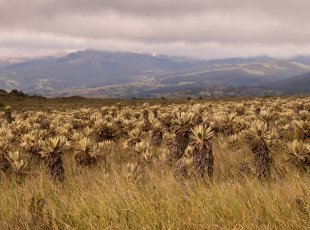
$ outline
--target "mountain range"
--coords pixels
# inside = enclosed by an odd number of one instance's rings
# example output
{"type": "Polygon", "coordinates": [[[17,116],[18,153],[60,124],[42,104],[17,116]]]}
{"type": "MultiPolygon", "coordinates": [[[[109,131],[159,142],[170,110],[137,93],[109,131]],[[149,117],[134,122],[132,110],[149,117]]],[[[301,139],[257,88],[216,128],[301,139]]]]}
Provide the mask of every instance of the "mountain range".
{"type": "Polygon", "coordinates": [[[199,96],[206,97],[229,96],[289,95],[294,94],[310,94],[310,56],[300,56],[288,59],[280,59],[263,56],[244,58],[240,57],[211,60],[205,60],[183,57],[174,57],[163,55],[142,54],[125,52],[113,52],[89,50],[84,50],[71,53],[61,57],[51,57],[31,58],[13,62],[9,60],[0,60],[0,88],[7,90],[17,89],[26,93],[52,97],[80,95],[78,96],[109,98],[121,98],[172,97],[199,96]]]}

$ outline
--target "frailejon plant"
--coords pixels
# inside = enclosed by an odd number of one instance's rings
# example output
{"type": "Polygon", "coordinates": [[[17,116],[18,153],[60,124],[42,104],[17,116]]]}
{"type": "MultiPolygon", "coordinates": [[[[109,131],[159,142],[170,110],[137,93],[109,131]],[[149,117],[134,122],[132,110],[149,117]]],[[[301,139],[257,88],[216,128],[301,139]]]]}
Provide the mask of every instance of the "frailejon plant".
{"type": "Polygon", "coordinates": [[[300,170],[305,171],[310,168],[310,147],[302,141],[298,140],[294,140],[294,141],[287,143],[287,147],[288,159],[287,161],[292,163],[297,166],[300,170]]]}
{"type": "Polygon", "coordinates": [[[293,122],[297,129],[298,128],[301,132],[301,136],[300,140],[301,139],[304,141],[310,138],[310,122],[302,120],[298,120],[293,122]]]}
{"type": "Polygon", "coordinates": [[[206,128],[202,125],[198,125],[200,126],[196,126],[192,129],[193,139],[194,139],[193,146],[192,157],[193,155],[193,163],[200,177],[204,177],[206,173],[211,179],[213,177],[214,165],[214,157],[212,151],[212,147],[210,141],[214,133],[214,132],[211,131],[211,127],[206,128]]]}
{"type": "Polygon", "coordinates": [[[225,113],[222,118],[221,121],[223,125],[222,126],[222,130],[225,135],[233,135],[234,131],[234,127],[232,126],[234,126],[235,114],[231,113],[225,113]]]}
{"type": "Polygon", "coordinates": [[[254,163],[257,175],[259,179],[269,178],[271,176],[270,169],[270,160],[269,151],[267,143],[268,138],[267,135],[268,130],[267,129],[267,124],[262,122],[254,122],[251,127],[250,129],[245,132],[245,141],[250,147],[254,157],[254,163]]]}
{"type": "Polygon", "coordinates": [[[98,141],[109,140],[115,140],[117,137],[117,130],[115,124],[114,124],[111,122],[107,122],[106,120],[100,119],[96,119],[94,123],[94,128],[96,136],[96,140],[98,141]]]}
{"type": "Polygon", "coordinates": [[[40,158],[41,154],[40,153],[41,149],[39,144],[42,139],[42,138],[39,132],[33,132],[24,135],[21,137],[21,141],[22,141],[21,145],[30,156],[31,160],[33,160],[37,162],[40,158]]]}
{"type": "Polygon", "coordinates": [[[139,154],[140,159],[143,160],[140,162],[144,162],[149,163],[153,161],[154,157],[153,153],[151,152],[150,147],[148,143],[144,141],[140,141],[142,142],[136,143],[135,147],[135,151],[139,154]]]}
{"type": "Polygon", "coordinates": [[[0,170],[6,172],[10,167],[10,163],[7,157],[8,151],[9,151],[9,147],[10,147],[7,141],[8,140],[0,139],[0,170]]]}
{"type": "Polygon", "coordinates": [[[184,156],[177,161],[176,166],[174,173],[174,175],[178,180],[187,179],[189,178],[191,173],[191,169],[193,165],[193,155],[192,157],[193,148],[190,146],[188,146],[185,150],[184,156]]]}
{"type": "Polygon", "coordinates": [[[12,114],[12,110],[11,106],[6,106],[5,109],[5,116],[6,120],[10,125],[12,123],[14,119],[13,120],[12,114]]]}
{"type": "Polygon", "coordinates": [[[46,165],[52,177],[55,181],[60,181],[60,182],[64,181],[65,175],[65,171],[63,166],[62,155],[65,148],[66,140],[64,137],[52,137],[43,142],[42,145],[41,155],[45,160],[46,165]]]}
{"type": "Polygon", "coordinates": [[[8,161],[9,159],[11,171],[17,175],[21,175],[25,173],[26,172],[27,162],[21,158],[20,153],[19,151],[9,151],[7,155],[8,161]]]}
{"type": "Polygon", "coordinates": [[[92,153],[97,150],[97,146],[93,143],[91,139],[87,137],[84,137],[78,142],[77,151],[74,157],[74,158],[77,164],[84,166],[89,166],[97,163],[98,157],[92,153]]]}
{"type": "Polygon", "coordinates": [[[237,150],[239,148],[239,144],[240,140],[238,135],[237,134],[233,134],[235,135],[228,136],[228,148],[231,150],[237,150]]]}
{"type": "Polygon", "coordinates": [[[162,142],[163,138],[163,134],[161,125],[157,120],[153,125],[153,129],[151,139],[151,143],[155,146],[160,146],[162,142]]]}
{"type": "Polygon", "coordinates": [[[143,129],[144,132],[148,132],[151,128],[151,124],[149,120],[149,114],[148,110],[144,110],[143,113],[143,120],[144,124],[143,129]]]}
{"type": "Polygon", "coordinates": [[[195,114],[191,113],[179,112],[181,113],[177,113],[173,121],[173,123],[176,129],[175,135],[175,139],[173,144],[171,157],[177,160],[181,158],[184,154],[184,152],[187,147],[189,143],[190,132],[190,128],[195,117],[195,114]]]}
{"type": "Polygon", "coordinates": [[[129,133],[129,138],[130,138],[128,142],[128,145],[132,147],[136,145],[137,143],[141,142],[141,130],[140,128],[136,128],[132,130],[129,133]]]}

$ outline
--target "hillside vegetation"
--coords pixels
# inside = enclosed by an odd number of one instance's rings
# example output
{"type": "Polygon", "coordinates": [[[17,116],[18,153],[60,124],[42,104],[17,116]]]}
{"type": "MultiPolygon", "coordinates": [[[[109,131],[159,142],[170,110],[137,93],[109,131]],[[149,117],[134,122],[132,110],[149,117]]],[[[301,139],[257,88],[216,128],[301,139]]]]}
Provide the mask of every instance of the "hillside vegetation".
{"type": "Polygon", "coordinates": [[[48,99],[23,95],[9,95],[4,93],[0,96],[2,107],[0,114],[0,225],[2,229],[170,229],[310,229],[310,97],[289,97],[240,99],[171,101],[167,100],[132,101],[120,100],[94,100],[77,97],[64,99],[48,99]]]}

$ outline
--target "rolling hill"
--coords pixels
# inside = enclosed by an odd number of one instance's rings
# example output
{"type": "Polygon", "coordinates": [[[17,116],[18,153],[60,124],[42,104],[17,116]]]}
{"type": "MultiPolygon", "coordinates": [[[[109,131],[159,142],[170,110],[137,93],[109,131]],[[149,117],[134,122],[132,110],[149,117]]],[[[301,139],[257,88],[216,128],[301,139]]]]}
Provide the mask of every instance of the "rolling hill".
{"type": "Polygon", "coordinates": [[[282,80],[269,83],[267,84],[263,84],[264,88],[269,89],[281,91],[282,93],[286,95],[305,94],[310,94],[310,72],[297,76],[296,76],[282,80]]]}
{"type": "MultiPolygon", "coordinates": [[[[246,58],[239,57],[213,60],[199,60],[191,58],[121,52],[112,52],[88,50],[71,53],[62,57],[48,57],[24,60],[17,63],[10,63],[6,61],[0,61],[0,88],[8,90],[16,89],[31,94],[39,94],[45,96],[69,96],[78,95],[90,97],[118,97],[122,98],[135,97],[148,97],[171,96],[175,97],[189,95],[221,96],[230,95],[240,95],[265,94],[285,92],[285,85],[287,81],[298,80],[300,75],[310,72],[310,58],[305,56],[298,57],[286,60],[262,56],[246,58]],[[281,83],[283,87],[279,88],[281,83]]],[[[306,81],[299,86],[297,82],[293,93],[303,92],[308,82],[306,81]]]]}
{"type": "Polygon", "coordinates": [[[90,87],[100,85],[104,86],[121,83],[126,83],[143,80],[146,77],[164,72],[185,70],[184,69],[198,65],[203,61],[181,58],[171,58],[163,56],[158,57],[146,54],[108,52],[87,50],[68,54],[67,56],[59,58],[57,57],[51,57],[29,60],[20,63],[8,65],[0,68],[0,75],[1,79],[0,84],[0,88],[17,88],[29,93],[37,93],[48,94],[49,91],[60,90],[81,87],[90,87]]]}

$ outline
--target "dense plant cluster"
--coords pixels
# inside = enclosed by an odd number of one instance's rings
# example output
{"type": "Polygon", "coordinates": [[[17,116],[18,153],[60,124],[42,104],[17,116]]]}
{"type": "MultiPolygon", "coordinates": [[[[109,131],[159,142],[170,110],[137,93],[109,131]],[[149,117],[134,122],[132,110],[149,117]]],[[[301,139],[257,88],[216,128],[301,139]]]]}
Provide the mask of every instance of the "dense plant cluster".
{"type": "Polygon", "coordinates": [[[228,103],[224,102],[214,103],[209,102],[201,103],[192,102],[183,105],[151,106],[144,104],[138,107],[120,105],[95,109],[81,109],[64,111],[38,112],[30,111],[21,113],[11,114],[12,107],[6,107],[2,120],[0,147],[1,151],[1,170],[8,173],[25,174],[30,170],[28,166],[33,162],[41,161],[45,164],[53,179],[57,181],[63,181],[65,177],[65,170],[62,164],[63,154],[72,155],[78,166],[90,166],[97,163],[111,153],[108,149],[120,143],[127,151],[127,163],[135,163],[143,167],[147,165],[167,164],[172,168],[184,167],[200,177],[213,177],[214,158],[211,145],[215,142],[227,145],[229,149],[236,151],[241,143],[246,143],[253,154],[253,163],[257,175],[260,179],[272,177],[270,170],[272,159],[272,151],[287,152],[287,161],[293,163],[302,171],[307,171],[310,165],[310,147],[309,143],[310,133],[310,102],[306,99],[287,98],[264,101],[260,99],[251,102],[228,103]]]}
{"type": "MultiPolygon", "coordinates": [[[[302,175],[308,175],[310,168],[310,98],[293,98],[259,99],[235,102],[221,101],[214,102],[192,101],[177,105],[173,104],[166,106],[145,104],[138,106],[116,104],[112,106],[105,106],[96,109],[88,108],[67,109],[44,111],[32,111],[16,112],[10,107],[6,107],[1,117],[0,140],[0,162],[1,180],[15,179],[22,183],[26,183],[26,178],[43,169],[56,184],[66,183],[67,169],[64,163],[64,157],[68,160],[70,167],[86,170],[92,167],[103,166],[106,177],[120,175],[127,179],[136,183],[146,183],[152,171],[172,173],[177,181],[184,183],[190,180],[200,180],[204,183],[216,183],[216,168],[227,162],[220,162],[216,155],[219,149],[226,149],[227,153],[238,153],[247,155],[242,159],[238,159],[238,165],[230,170],[241,177],[257,177],[258,181],[271,182],[275,178],[282,178],[290,170],[296,170],[302,175]]],[[[43,201],[38,200],[31,205],[38,205],[43,201]]]]}

